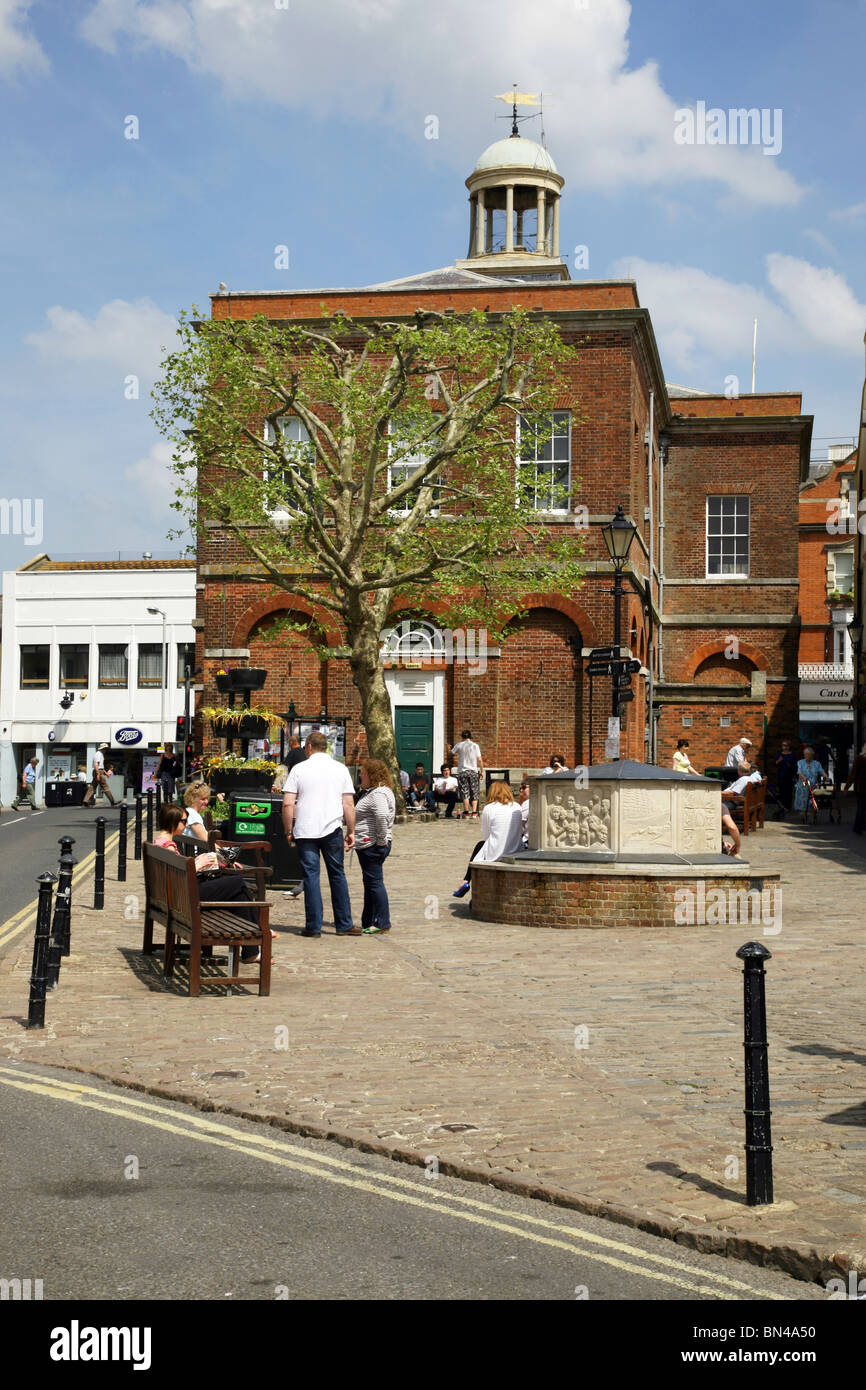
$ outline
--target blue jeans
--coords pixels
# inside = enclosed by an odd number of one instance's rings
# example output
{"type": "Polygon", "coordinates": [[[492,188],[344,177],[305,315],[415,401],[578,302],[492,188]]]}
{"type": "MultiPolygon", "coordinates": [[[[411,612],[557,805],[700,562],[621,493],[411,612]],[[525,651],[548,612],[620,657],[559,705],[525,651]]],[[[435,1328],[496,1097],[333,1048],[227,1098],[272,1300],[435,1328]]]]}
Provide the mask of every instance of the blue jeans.
{"type": "Polygon", "coordinates": [[[336,931],[340,934],[350,931],[353,926],[348,888],[344,867],[344,846],[342,829],[338,827],[329,835],[319,839],[295,839],[303,879],[305,912],[305,924],[307,931],[318,935],[322,933],[323,909],[320,887],[320,874],[319,853],[323,857],[328,877],[336,931]]]}
{"type": "Polygon", "coordinates": [[[391,850],[391,844],[384,846],[370,846],[356,851],[363,878],[364,899],[361,924],[363,928],[377,926],[383,930],[390,930],[389,902],[384,883],[383,870],[384,862],[391,850]]]}

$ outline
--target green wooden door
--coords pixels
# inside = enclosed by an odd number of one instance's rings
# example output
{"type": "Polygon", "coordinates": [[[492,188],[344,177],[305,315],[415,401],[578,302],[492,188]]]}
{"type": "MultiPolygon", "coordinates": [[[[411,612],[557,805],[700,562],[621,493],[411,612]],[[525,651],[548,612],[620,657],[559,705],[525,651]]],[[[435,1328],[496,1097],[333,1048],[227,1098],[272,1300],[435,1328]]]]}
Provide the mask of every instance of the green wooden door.
{"type": "Polygon", "coordinates": [[[416,764],[421,762],[428,774],[432,774],[433,732],[433,707],[397,706],[395,710],[395,733],[398,759],[401,767],[408,771],[410,776],[414,773],[416,764]]]}

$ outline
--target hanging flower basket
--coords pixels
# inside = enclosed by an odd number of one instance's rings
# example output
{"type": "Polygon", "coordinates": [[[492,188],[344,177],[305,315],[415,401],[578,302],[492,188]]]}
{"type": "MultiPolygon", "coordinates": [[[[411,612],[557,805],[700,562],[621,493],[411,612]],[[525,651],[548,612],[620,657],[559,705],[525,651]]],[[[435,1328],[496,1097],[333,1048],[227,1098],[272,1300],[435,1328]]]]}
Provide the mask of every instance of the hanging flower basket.
{"type": "Polygon", "coordinates": [[[277,763],[267,759],[245,759],[232,753],[211,758],[208,763],[206,777],[214,792],[265,792],[269,791],[277,771],[277,763]]]}
{"type": "Polygon", "coordinates": [[[224,670],[217,672],[215,677],[217,690],[223,693],[229,692],[232,688],[232,679],[230,674],[224,670]]]}
{"type": "Polygon", "coordinates": [[[286,727],[285,720],[278,714],[269,710],[252,710],[245,706],[234,708],[204,707],[201,712],[203,717],[210,720],[211,728],[215,736],[225,738],[259,739],[268,737],[269,733],[286,727]]]}

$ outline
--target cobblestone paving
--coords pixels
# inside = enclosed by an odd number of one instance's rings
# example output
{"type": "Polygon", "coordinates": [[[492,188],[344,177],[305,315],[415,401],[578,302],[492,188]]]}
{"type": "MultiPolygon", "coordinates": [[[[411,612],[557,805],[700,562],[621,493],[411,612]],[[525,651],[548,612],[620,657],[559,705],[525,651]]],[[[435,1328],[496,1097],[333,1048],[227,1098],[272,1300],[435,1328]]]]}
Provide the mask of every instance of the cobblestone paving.
{"type": "MultiPolygon", "coordinates": [[[[605,1210],[709,1248],[767,1258],[807,1277],[834,1262],[866,1271],[866,1025],[864,1021],[864,847],[847,828],[771,824],[743,842],[755,872],[779,870],[783,883],[781,931],[759,925],[689,926],[667,933],[655,930],[546,931],[474,921],[466,901],[452,899],[478,826],[444,822],[399,827],[387,870],[395,930],[387,937],[336,939],[329,918],[321,940],[302,939],[303,902],[271,894],[276,940],[272,993],[207,991],[197,1000],[184,996],[185,973],[166,985],[159,957],[141,957],[141,922],[124,919],[142,888],[137,863],[124,886],[107,879],[105,911],[74,906],[72,956],[63,964],[59,991],[49,997],[45,1033],[24,1031],[32,944],[18,944],[0,963],[0,1056],[73,1067],[196,1101],[350,1138],[556,1192],[591,1210],[605,1210]],[[742,978],[735,950],[748,938],[762,939],[774,956],[767,966],[776,1204],[756,1210],[744,1204],[742,978]]],[[[349,878],[357,921],[361,915],[360,873],[353,861],[349,878]]]]}

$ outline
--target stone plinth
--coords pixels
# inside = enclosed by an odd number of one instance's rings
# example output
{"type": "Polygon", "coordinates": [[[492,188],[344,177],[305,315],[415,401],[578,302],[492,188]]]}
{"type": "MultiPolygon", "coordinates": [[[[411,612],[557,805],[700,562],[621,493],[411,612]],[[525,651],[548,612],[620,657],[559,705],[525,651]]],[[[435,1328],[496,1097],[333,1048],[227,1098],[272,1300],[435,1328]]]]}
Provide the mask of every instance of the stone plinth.
{"type": "Polygon", "coordinates": [[[595,858],[612,859],[621,855],[648,854],[717,855],[721,854],[721,785],[714,780],[627,761],[589,768],[581,786],[572,772],[531,778],[529,841],[531,850],[590,853],[595,858]]]}
{"type": "Polygon", "coordinates": [[[584,928],[732,926],[771,930],[780,919],[781,897],[778,873],[755,878],[747,863],[721,854],[721,785],[715,781],[627,760],[584,769],[582,779],[572,772],[531,777],[528,851],[472,868],[472,914],[477,918],[536,927],[584,928]]]}
{"type": "Polygon", "coordinates": [[[778,872],[756,878],[745,863],[718,856],[722,863],[654,865],[638,862],[603,865],[563,860],[542,862],[516,858],[472,866],[472,916],[494,922],[561,929],[646,928],[680,929],[691,926],[747,927],[755,934],[780,922],[781,894],[778,872]]]}

